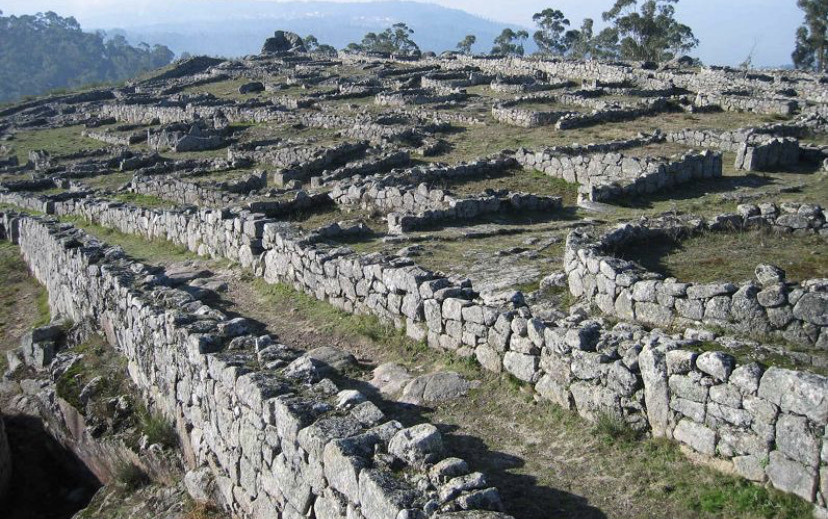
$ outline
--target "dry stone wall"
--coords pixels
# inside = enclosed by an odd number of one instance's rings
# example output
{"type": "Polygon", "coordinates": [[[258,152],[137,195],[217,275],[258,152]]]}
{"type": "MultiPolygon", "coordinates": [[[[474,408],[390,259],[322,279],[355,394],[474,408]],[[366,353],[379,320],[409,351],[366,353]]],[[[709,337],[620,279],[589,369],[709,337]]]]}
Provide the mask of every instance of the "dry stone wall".
{"type": "Polygon", "coordinates": [[[792,99],[778,98],[766,98],[720,94],[699,93],[694,101],[694,106],[703,108],[712,107],[718,107],[727,112],[750,112],[764,114],[787,116],[791,116],[797,112],[799,108],[798,102],[792,99]]]}
{"type": "Polygon", "coordinates": [[[701,232],[724,232],[750,228],[768,228],[778,232],[793,232],[799,234],[817,234],[828,238],[828,228],[822,208],[809,204],[786,204],[780,209],[770,203],[761,206],[739,205],[740,214],[725,214],[707,221],[695,220],[680,222],[666,220],[635,224],[625,224],[597,239],[578,232],[569,235],[566,247],[565,266],[570,291],[573,296],[590,300],[603,312],[623,319],[668,328],[678,321],[690,326],[701,322],[756,334],[776,334],[791,342],[819,350],[828,349],[828,280],[814,280],[788,284],[783,272],[767,267],[757,267],[757,281],[738,286],[732,283],[701,283],[684,282],[646,271],[633,262],[620,259],[615,251],[625,246],[684,237],[701,232]]]}
{"type": "MultiPolygon", "coordinates": [[[[639,325],[624,323],[611,327],[578,313],[556,322],[543,322],[532,315],[519,296],[499,303],[480,301],[469,283],[455,284],[441,275],[419,268],[409,259],[376,255],[361,256],[345,248],[327,246],[313,235],[299,235],[289,224],[271,221],[256,215],[213,211],[165,213],[88,200],[55,204],[57,213],[82,215],[96,223],[149,238],[165,238],[206,256],[210,254],[236,259],[270,283],[283,282],[349,312],[371,314],[394,323],[412,337],[433,347],[476,358],[487,370],[507,372],[533,386],[541,397],[573,410],[591,420],[607,414],[659,436],[670,437],[749,478],[769,481],[774,487],[796,493],[824,508],[827,459],[823,456],[825,439],[818,432],[825,429],[828,397],[828,378],[795,371],[741,363],[722,352],[698,355],[699,340],[647,330],[639,325]]],[[[588,252],[567,247],[566,265],[579,263],[588,252]]],[[[589,255],[586,269],[597,274],[602,265],[589,255]]]]}
{"type": "MultiPolygon", "coordinates": [[[[150,403],[176,422],[183,446],[200,472],[208,471],[226,507],[243,518],[306,517],[385,519],[438,517],[457,510],[501,508],[497,490],[487,486],[481,473],[468,474],[465,461],[445,457],[441,434],[430,423],[404,428],[398,422],[387,420],[375,405],[367,401],[342,404],[336,386],[328,379],[321,380],[321,366],[304,357],[299,358],[267,336],[250,335],[244,318],[231,319],[178,290],[160,286],[143,265],[124,259],[121,253],[68,226],[10,214],[0,216],[2,235],[15,238],[34,275],[48,288],[51,311],[78,321],[89,318],[98,323],[110,343],[127,358],[129,375],[150,403]],[[409,477],[392,473],[393,459],[409,467],[409,477]],[[264,364],[287,367],[273,370],[256,367],[264,364]]],[[[504,517],[479,511],[479,517],[504,517]]]]}
{"type": "Polygon", "coordinates": [[[428,104],[437,104],[458,102],[466,100],[468,96],[464,93],[456,92],[446,93],[424,88],[425,89],[402,90],[391,92],[386,92],[380,93],[375,96],[375,104],[380,106],[399,107],[412,106],[428,104]]]}
{"type": "MultiPolygon", "coordinates": [[[[551,148],[537,153],[524,149],[516,150],[515,159],[523,166],[566,181],[579,184],[579,195],[588,200],[604,202],[627,196],[652,193],[671,188],[694,180],[714,178],[722,176],[722,157],[720,153],[707,150],[700,153],[693,151],[682,156],[668,159],[657,157],[628,157],[619,152],[579,154],[573,154],[573,148],[551,148]]],[[[623,150],[625,146],[619,143],[616,149],[623,150]]]]}
{"type": "Polygon", "coordinates": [[[256,190],[262,189],[267,186],[267,172],[261,171],[257,173],[252,173],[242,178],[232,181],[215,182],[204,184],[188,181],[172,176],[145,176],[135,175],[130,185],[131,190],[136,193],[154,196],[181,204],[190,204],[205,207],[219,207],[239,202],[239,198],[234,194],[246,194],[256,190]]]}
{"type": "Polygon", "coordinates": [[[784,169],[798,164],[800,157],[800,145],[796,139],[788,138],[774,138],[755,145],[744,144],[738,149],[735,164],[736,169],[751,171],[762,171],[784,169]]]}

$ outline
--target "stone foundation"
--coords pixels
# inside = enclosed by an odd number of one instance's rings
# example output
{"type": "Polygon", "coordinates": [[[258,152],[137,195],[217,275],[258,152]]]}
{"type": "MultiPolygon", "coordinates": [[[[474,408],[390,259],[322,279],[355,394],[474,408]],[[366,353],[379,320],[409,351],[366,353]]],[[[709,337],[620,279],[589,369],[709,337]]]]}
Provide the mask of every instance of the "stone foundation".
{"type": "Polygon", "coordinates": [[[577,232],[571,233],[567,240],[565,264],[571,295],[593,302],[602,312],[630,321],[636,321],[668,329],[679,321],[687,326],[698,322],[755,334],[776,334],[793,343],[820,350],[828,349],[828,294],[825,280],[813,280],[795,284],[787,283],[782,274],[757,270],[757,281],[738,286],[731,283],[715,283],[705,284],[681,282],[644,270],[635,263],[617,258],[614,251],[633,244],[689,236],[703,231],[722,232],[764,227],[778,232],[813,233],[828,237],[828,229],[822,209],[818,206],[808,204],[783,206],[783,212],[767,203],[760,207],[747,205],[739,206],[740,214],[725,214],[707,221],[691,220],[687,222],[659,221],[623,225],[597,239],[577,232]]]}

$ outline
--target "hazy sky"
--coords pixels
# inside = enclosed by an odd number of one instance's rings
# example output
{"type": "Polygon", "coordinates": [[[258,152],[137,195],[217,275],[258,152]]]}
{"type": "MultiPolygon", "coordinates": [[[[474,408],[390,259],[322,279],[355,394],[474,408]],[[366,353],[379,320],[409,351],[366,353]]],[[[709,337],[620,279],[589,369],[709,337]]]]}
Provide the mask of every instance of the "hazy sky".
{"type": "MultiPolygon", "coordinates": [[[[796,6],[796,0],[681,0],[677,7],[679,20],[692,27],[702,45],[693,53],[709,63],[738,63],[754,49],[754,65],[779,65],[789,63],[796,29],[803,17],[796,6]]],[[[86,27],[128,27],[151,17],[155,7],[175,2],[198,2],[198,0],[0,0],[0,8],[7,14],[19,14],[53,10],[64,16],[73,15],[86,27]]],[[[612,4],[612,0],[432,0],[437,4],[460,9],[494,20],[531,26],[531,14],[551,5],[562,10],[576,27],[584,17],[593,17],[600,26],[601,13],[612,4]]]]}

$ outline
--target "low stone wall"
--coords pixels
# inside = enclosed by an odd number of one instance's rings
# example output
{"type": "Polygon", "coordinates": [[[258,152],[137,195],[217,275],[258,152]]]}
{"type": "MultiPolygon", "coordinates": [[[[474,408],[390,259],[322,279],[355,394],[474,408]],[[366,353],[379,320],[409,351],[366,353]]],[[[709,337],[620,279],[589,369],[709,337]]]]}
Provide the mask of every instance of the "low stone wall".
{"type": "Polygon", "coordinates": [[[553,125],[565,115],[574,112],[574,110],[546,111],[542,111],[526,109],[521,107],[521,104],[542,102],[555,103],[562,103],[560,96],[544,95],[521,96],[512,100],[495,103],[492,108],[492,116],[494,120],[509,125],[530,128],[553,125]]]}
{"type": "Polygon", "coordinates": [[[611,106],[601,109],[597,109],[592,112],[587,114],[581,113],[574,113],[566,115],[556,122],[556,128],[560,130],[572,129],[598,125],[610,122],[617,122],[630,121],[643,117],[653,115],[667,111],[672,107],[666,98],[656,98],[654,99],[648,99],[635,106],[627,107],[615,107],[611,106]]]}
{"type": "Polygon", "coordinates": [[[401,107],[416,105],[450,103],[464,101],[468,98],[467,94],[458,92],[444,93],[428,89],[415,89],[413,90],[402,90],[380,93],[375,96],[375,104],[380,106],[401,107]]]}
{"type": "Polygon", "coordinates": [[[130,186],[133,192],[141,194],[150,195],[181,204],[190,204],[202,207],[221,207],[240,200],[235,194],[247,194],[253,191],[265,188],[267,184],[267,172],[261,171],[233,181],[214,182],[207,184],[202,184],[181,179],[174,176],[164,176],[160,175],[146,176],[135,175],[130,186]]]}
{"type": "MultiPolygon", "coordinates": [[[[553,149],[537,152],[521,149],[515,153],[515,159],[526,168],[532,168],[551,176],[579,184],[579,194],[588,200],[607,202],[626,196],[649,194],[674,187],[697,179],[718,177],[722,175],[722,158],[720,153],[706,150],[700,153],[692,151],[682,156],[668,159],[659,157],[627,157],[618,152],[572,155],[553,149]]],[[[619,144],[619,148],[623,150],[623,145],[619,144]]]]}
{"type": "Polygon", "coordinates": [[[403,167],[409,164],[411,160],[409,151],[392,151],[390,152],[383,152],[376,156],[372,156],[364,160],[352,163],[325,174],[311,178],[311,186],[317,188],[323,185],[347,178],[358,176],[372,175],[388,171],[398,167],[403,167]]]}
{"type": "Polygon", "coordinates": [[[298,180],[303,181],[307,180],[312,176],[337,167],[345,165],[351,160],[357,158],[363,154],[368,147],[367,141],[357,143],[346,143],[329,148],[324,148],[316,150],[311,149],[311,154],[307,160],[290,163],[274,173],[274,180],[277,185],[282,185],[292,180],[298,180]]]}
{"type": "Polygon", "coordinates": [[[788,138],[775,138],[756,144],[744,144],[739,147],[735,162],[736,169],[751,171],[764,171],[782,169],[797,165],[800,159],[800,148],[799,143],[796,139],[788,138]]]}
{"type": "Polygon", "coordinates": [[[784,205],[781,212],[774,206],[766,204],[761,207],[746,205],[740,206],[740,214],[728,214],[705,221],[692,220],[684,222],[667,219],[621,226],[597,239],[576,231],[570,234],[566,244],[565,266],[570,291],[573,296],[593,302],[602,312],[627,320],[668,328],[677,323],[684,325],[709,324],[752,334],[773,334],[807,348],[826,349],[828,345],[828,285],[823,279],[794,284],[786,282],[783,274],[771,269],[757,267],[757,281],[738,286],[731,283],[711,283],[705,284],[682,282],[646,271],[633,262],[620,259],[615,251],[622,247],[662,240],[671,240],[707,231],[718,232],[765,227],[778,232],[815,233],[828,237],[828,225],[821,207],[812,205],[784,205]]]}
{"type": "Polygon", "coordinates": [[[486,192],[476,196],[457,198],[447,193],[439,200],[439,193],[430,190],[422,183],[410,198],[405,193],[399,201],[411,201],[411,208],[406,203],[387,215],[389,234],[401,234],[446,222],[474,219],[484,215],[511,212],[522,214],[529,212],[550,212],[562,209],[562,199],[558,197],[543,196],[505,191],[486,192]]]}
{"type": "MultiPolygon", "coordinates": [[[[380,189],[393,186],[399,187],[414,186],[424,183],[438,183],[461,179],[469,179],[506,171],[517,166],[517,161],[511,156],[502,154],[489,158],[483,158],[467,163],[461,163],[451,166],[436,164],[414,167],[403,170],[394,170],[388,174],[377,174],[365,177],[359,176],[343,179],[333,190],[335,197],[339,197],[339,191],[356,191],[373,188],[380,189]]],[[[350,198],[356,198],[352,194],[350,198]]]]}
{"type": "Polygon", "coordinates": [[[185,152],[212,150],[224,147],[227,143],[224,131],[214,129],[203,123],[188,124],[182,123],[177,123],[155,130],[147,130],[147,143],[150,148],[157,151],[164,150],[169,150],[180,153],[185,152]]]}
{"type": "Polygon", "coordinates": [[[134,124],[151,124],[157,122],[163,124],[169,124],[183,122],[192,122],[198,119],[211,119],[218,115],[225,117],[230,123],[243,122],[277,122],[290,120],[291,115],[282,108],[272,105],[260,107],[246,107],[232,104],[206,105],[167,106],[163,105],[139,104],[110,104],[101,106],[100,113],[101,117],[112,117],[119,121],[134,124]]]}
{"type": "Polygon", "coordinates": [[[730,112],[751,112],[755,113],[786,116],[790,116],[797,112],[799,108],[798,102],[792,99],[778,98],[767,98],[742,96],[721,94],[699,93],[694,101],[694,106],[703,108],[708,107],[720,107],[722,110],[730,112]]]}
{"type": "Polygon", "coordinates": [[[513,76],[494,80],[489,85],[493,92],[512,94],[518,94],[536,92],[540,92],[568,88],[574,86],[574,83],[567,81],[555,83],[548,83],[538,82],[534,77],[526,76],[521,77],[513,76]]]}
{"type": "Polygon", "coordinates": [[[144,141],[148,138],[145,132],[136,132],[128,134],[115,134],[104,131],[94,131],[84,130],[81,136],[100,141],[108,144],[120,146],[130,146],[144,141]]]}
{"type": "Polygon", "coordinates": [[[2,415],[0,415],[0,504],[6,499],[6,493],[10,483],[12,475],[12,462],[11,455],[2,415]]]}
{"type": "MultiPolygon", "coordinates": [[[[319,383],[321,365],[293,353],[267,336],[250,336],[245,319],[231,319],[180,291],[157,285],[147,278],[147,269],[72,227],[6,214],[0,216],[2,235],[15,236],[34,275],[48,288],[51,311],[76,320],[91,319],[101,327],[110,343],[128,359],[128,373],[151,405],[175,421],[188,462],[201,473],[208,472],[226,508],[238,516],[255,518],[288,517],[362,517],[369,519],[441,516],[441,512],[501,507],[497,490],[486,485],[482,473],[467,474],[466,463],[455,458],[444,459],[441,434],[428,423],[404,429],[400,423],[390,420],[371,402],[341,404],[336,386],[329,380],[319,383]],[[275,361],[286,368],[274,370],[258,367],[275,361]],[[405,474],[391,469],[397,462],[409,467],[405,474]]],[[[480,511],[480,517],[502,517],[480,511]]]]}
{"type": "MultiPolygon", "coordinates": [[[[814,432],[828,423],[828,379],[795,371],[736,363],[730,355],[712,352],[703,357],[694,354],[698,341],[622,323],[611,328],[577,314],[553,323],[540,322],[517,298],[500,304],[480,302],[469,284],[456,285],[444,277],[416,266],[410,259],[377,255],[361,256],[345,248],[324,246],[314,235],[301,236],[287,223],[269,221],[256,215],[213,211],[164,213],[92,201],[56,205],[56,213],[81,215],[97,223],[151,239],[161,238],[186,246],[194,252],[237,260],[270,283],[283,282],[348,312],[371,314],[394,323],[415,340],[425,340],[433,347],[476,358],[487,370],[509,373],[533,386],[540,396],[593,420],[603,415],[615,416],[634,427],[677,440],[715,461],[714,466],[726,466],[751,479],[768,480],[777,488],[794,493],[825,507],[828,462],[812,454],[821,450],[826,439],[814,432]],[[678,378],[671,384],[670,375],[686,375],[692,385],[678,378]],[[690,359],[681,363],[665,360],[669,350],[671,357],[690,359]],[[690,400],[684,390],[698,387],[690,400]],[[683,407],[685,399],[698,405],[683,407]]],[[[586,251],[576,253],[568,246],[567,265],[577,262],[586,251]]],[[[597,273],[602,263],[588,260],[588,270],[597,273]]]]}
{"type": "Polygon", "coordinates": [[[720,149],[722,151],[738,152],[743,145],[758,145],[770,139],[771,137],[755,134],[752,129],[741,129],[729,131],[719,132],[712,130],[702,130],[688,129],[667,134],[666,138],[668,142],[673,142],[696,147],[720,149]]]}
{"type": "Polygon", "coordinates": [[[364,152],[368,147],[368,143],[363,141],[355,143],[343,143],[335,146],[325,147],[302,145],[288,145],[281,147],[267,147],[260,150],[247,150],[232,148],[228,151],[228,161],[242,160],[268,164],[282,169],[274,173],[274,182],[281,185],[291,180],[306,180],[313,175],[335,167],[364,152]]]}
{"type": "Polygon", "coordinates": [[[469,87],[488,83],[492,81],[492,76],[483,74],[473,70],[469,71],[460,71],[445,73],[431,73],[426,75],[421,78],[421,86],[424,88],[434,89],[443,92],[450,92],[469,87]]]}
{"type": "Polygon", "coordinates": [[[670,104],[666,98],[645,99],[634,105],[626,105],[618,103],[609,103],[594,96],[587,90],[580,94],[566,94],[555,96],[528,96],[509,101],[497,103],[492,107],[492,118],[505,124],[529,128],[554,124],[558,130],[571,129],[602,124],[609,122],[618,122],[631,120],[669,110],[670,104]],[[550,111],[546,112],[523,109],[520,104],[545,101],[594,108],[590,113],[581,113],[575,110],[550,111]]]}

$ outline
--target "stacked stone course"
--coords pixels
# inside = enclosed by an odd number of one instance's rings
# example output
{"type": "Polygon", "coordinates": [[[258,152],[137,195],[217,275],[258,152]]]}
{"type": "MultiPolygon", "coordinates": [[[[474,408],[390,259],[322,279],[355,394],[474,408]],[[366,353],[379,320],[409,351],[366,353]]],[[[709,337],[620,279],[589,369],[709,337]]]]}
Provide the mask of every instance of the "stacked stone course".
{"type": "MultiPolygon", "coordinates": [[[[458,285],[401,257],[360,256],[347,249],[327,247],[312,236],[299,236],[288,224],[270,221],[255,215],[208,211],[183,213],[149,211],[93,201],[55,204],[57,214],[78,214],[100,224],[150,238],[165,238],[204,255],[222,256],[237,260],[270,283],[283,282],[349,312],[372,314],[395,323],[415,339],[427,341],[430,346],[477,358],[482,366],[496,372],[505,371],[532,385],[543,398],[572,409],[591,420],[605,414],[616,416],[641,429],[651,429],[654,435],[668,435],[701,453],[726,462],[746,478],[767,479],[777,488],[796,493],[824,507],[826,460],[814,464],[810,454],[807,464],[800,462],[786,442],[806,441],[818,449],[825,440],[808,432],[826,419],[803,409],[823,409],[828,398],[828,378],[775,368],[765,372],[747,363],[744,368],[724,353],[715,355],[735,373],[749,371],[770,387],[754,407],[729,401],[738,416],[751,416],[749,421],[728,422],[737,418],[701,417],[694,426],[684,420],[700,415],[671,408],[671,398],[682,398],[682,389],[673,389],[662,375],[667,366],[661,351],[676,350],[694,359],[691,347],[699,342],[622,323],[611,329],[577,315],[551,324],[538,320],[521,303],[495,304],[479,301],[468,284],[458,285]],[[764,427],[768,456],[762,456],[763,450],[743,447],[733,448],[732,430],[740,434],[756,424],[801,419],[803,415],[810,421],[804,431],[764,427]],[[769,419],[763,410],[773,409],[769,419]],[[228,240],[233,234],[245,238],[228,240]]],[[[709,376],[723,382],[730,380],[722,369],[704,363],[690,364],[688,370],[709,376]]],[[[586,252],[567,247],[567,265],[577,264],[586,252]]],[[[712,400],[710,413],[729,411],[712,400]]]]}
{"type": "MultiPolygon", "coordinates": [[[[51,310],[75,320],[92,319],[100,325],[110,343],[128,359],[130,376],[150,403],[175,420],[185,452],[190,452],[198,472],[209,471],[225,507],[242,517],[269,518],[278,513],[285,517],[362,517],[366,519],[442,517],[443,512],[501,506],[496,489],[487,486],[483,474],[469,474],[464,461],[453,458],[444,459],[441,434],[427,423],[404,429],[398,422],[386,420],[382,412],[370,401],[346,407],[335,402],[338,389],[329,379],[317,384],[311,369],[310,385],[302,384],[306,356],[293,361],[290,351],[265,336],[250,335],[243,319],[231,319],[178,290],[157,285],[143,265],[124,259],[122,254],[67,226],[12,214],[0,214],[0,235],[16,240],[34,275],[47,287],[51,310]],[[412,468],[410,477],[393,476],[387,458],[390,454],[412,468]],[[265,361],[288,367],[277,371],[254,367],[265,361]],[[476,484],[458,485],[471,477],[476,484]],[[450,465],[454,468],[447,473],[438,468],[450,465]]],[[[479,517],[504,517],[479,511],[479,517]]]]}
{"type": "Polygon", "coordinates": [[[618,258],[614,252],[625,245],[676,238],[702,232],[723,232],[754,228],[766,228],[779,232],[828,236],[828,228],[822,208],[809,204],[783,204],[781,210],[771,203],[762,206],[746,205],[739,206],[739,214],[724,214],[706,221],[675,222],[670,220],[623,225],[597,239],[577,232],[571,233],[567,240],[565,265],[570,292],[576,297],[582,297],[592,302],[603,312],[623,319],[660,327],[670,327],[677,321],[691,324],[701,322],[751,333],[777,334],[791,342],[820,350],[828,349],[828,281],[813,280],[795,284],[787,283],[783,274],[770,275],[757,269],[758,283],[751,282],[740,286],[730,283],[716,283],[704,284],[683,282],[646,271],[635,263],[618,258]]]}
{"type": "MultiPolygon", "coordinates": [[[[579,184],[579,195],[589,201],[605,202],[628,196],[648,194],[671,188],[695,180],[720,177],[722,173],[722,157],[720,153],[707,150],[700,152],[692,151],[682,156],[668,159],[657,157],[627,157],[618,151],[602,152],[592,152],[595,148],[552,148],[538,152],[518,149],[514,158],[523,166],[566,181],[579,184]],[[579,154],[582,150],[588,154],[579,154]]],[[[618,143],[610,147],[621,151],[628,146],[623,143],[618,143]]]]}

